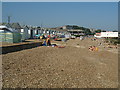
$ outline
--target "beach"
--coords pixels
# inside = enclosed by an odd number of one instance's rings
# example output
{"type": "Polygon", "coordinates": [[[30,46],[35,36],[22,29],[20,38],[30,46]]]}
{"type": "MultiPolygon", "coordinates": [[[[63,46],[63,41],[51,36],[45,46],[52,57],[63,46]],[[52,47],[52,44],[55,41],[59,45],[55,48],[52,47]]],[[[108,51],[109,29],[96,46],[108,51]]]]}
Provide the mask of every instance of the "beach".
{"type": "Polygon", "coordinates": [[[91,38],[85,38],[85,40],[81,40],[78,38],[75,39],[71,39],[66,42],[58,41],[52,41],[53,44],[56,44],[60,46],[65,46],[64,48],[41,46],[35,48],[27,49],[15,52],[8,53],[2,55],[2,67],[3,77],[2,75],[3,83],[3,88],[117,88],[118,86],[118,49],[114,48],[110,48],[104,47],[107,45],[103,43],[103,39],[97,39],[96,41],[92,41],[91,38]],[[93,45],[98,47],[98,51],[89,51],[89,45],[93,45]],[[98,45],[101,41],[102,45],[98,45]]]}

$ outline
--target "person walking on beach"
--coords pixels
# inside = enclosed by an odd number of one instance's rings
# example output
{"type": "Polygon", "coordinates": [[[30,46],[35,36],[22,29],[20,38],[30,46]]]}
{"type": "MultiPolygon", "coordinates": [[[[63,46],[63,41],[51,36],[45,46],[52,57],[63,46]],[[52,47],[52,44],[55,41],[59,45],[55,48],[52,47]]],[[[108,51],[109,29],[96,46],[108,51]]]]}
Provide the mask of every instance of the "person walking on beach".
{"type": "Polygon", "coordinates": [[[48,37],[46,41],[47,46],[50,46],[51,44],[50,37],[48,37]]]}

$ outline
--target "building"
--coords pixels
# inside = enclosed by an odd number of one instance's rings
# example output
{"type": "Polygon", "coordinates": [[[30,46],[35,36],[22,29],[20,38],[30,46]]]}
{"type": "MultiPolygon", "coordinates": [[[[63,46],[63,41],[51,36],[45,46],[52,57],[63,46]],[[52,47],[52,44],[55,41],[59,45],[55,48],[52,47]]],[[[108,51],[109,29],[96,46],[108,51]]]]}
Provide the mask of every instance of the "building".
{"type": "Polygon", "coordinates": [[[29,39],[29,34],[28,33],[29,27],[26,25],[25,25],[21,28],[21,32],[20,32],[22,36],[22,41],[29,39]]]}
{"type": "Polygon", "coordinates": [[[85,35],[83,31],[83,30],[76,29],[72,29],[67,31],[72,35],[85,35]]]}
{"type": "Polygon", "coordinates": [[[31,39],[35,37],[36,33],[35,35],[36,31],[35,28],[31,27],[30,29],[30,33],[29,34],[31,39]]]}
{"type": "Polygon", "coordinates": [[[13,43],[17,43],[21,42],[21,37],[22,37],[20,33],[17,31],[11,28],[6,27],[8,26],[2,26],[1,24],[0,29],[0,42],[4,42],[13,43]]]}
{"type": "Polygon", "coordinates": [[[93,34],[96,30],[96,29],[90,28],[90,30],[93,34]]]}
{"type": "Polygon", "coordinates": [[[11,28],[17,30],[19,32],[21,32],[21,28],[22,28],[20,24],[18,23],[11,23],[11,28]]]}
{"type": "Polygon", "coordinates": [[[97,33],[93,36],[99,38],[105,37],[103,38],[110,37],[118,37],[118,32],[117,32],[107,31],[109,32],[105,32],[97,33]]]}

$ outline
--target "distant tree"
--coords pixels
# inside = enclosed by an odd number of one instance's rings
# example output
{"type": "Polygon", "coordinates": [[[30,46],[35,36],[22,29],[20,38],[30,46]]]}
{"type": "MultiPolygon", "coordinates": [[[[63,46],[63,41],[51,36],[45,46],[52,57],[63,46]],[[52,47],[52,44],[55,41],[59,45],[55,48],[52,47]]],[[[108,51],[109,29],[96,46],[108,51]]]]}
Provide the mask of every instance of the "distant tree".
{"type": "Polygon", "coordinates": [[[85,28],[84,33],[87,35],[92,35],[92,32],[89,30],[91,29],[85,28]]]}
{"type": "Polygon", "coordinates": [[[80,27],[75,25],[73,25],[72,28],[75,29],[80,29],[80,27]]]}
{"type": "Polygon", "coordinates": [[[41,28],[39,25],[37,28],[41,28]]]}
{"type": "Polygon", "coordinates": [[[59,29],[64,29],[62,27],[59,29]]]}
{"type": "Polygon", "coordinates": [[[95,30],[95,33],[99,33],[103,31],[100,29],[97,30],[95,30]]]}
{"type": "Polygon", "coordinates": [[[73,25],[72,28],[75,29],[85,30],[87,28],[76,26],[77,25],[73,25]]]}
{"type": "Polygon", "coordinates": [[[86,30],[86,28],[82,27],[79,28],[82,30],[86,30]]]}
{"type": "Polygon", "coordinates": [[[116,30],[112,31],[115,32],[119,32],[116,30]]]}
{"type": "Polygon", "coordinates": [[[102,30],[102,32],[107,32],[104,30],[102,30]]]}
{"type": "Polygon", "coordinates": [[[42,28],[38,26],[37,29],[41,29],[42,28]]]}

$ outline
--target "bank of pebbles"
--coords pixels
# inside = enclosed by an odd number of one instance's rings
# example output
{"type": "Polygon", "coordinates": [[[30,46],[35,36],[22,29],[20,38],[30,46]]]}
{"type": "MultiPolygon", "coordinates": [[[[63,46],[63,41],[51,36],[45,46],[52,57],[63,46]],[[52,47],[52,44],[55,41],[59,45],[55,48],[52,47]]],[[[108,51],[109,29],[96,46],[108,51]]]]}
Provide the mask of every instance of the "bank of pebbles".
{"type": "MultiPolygon", "coordinates": [[[[118,71],[117,68],[117,54],[110,52],[104,51],[92,52],[88,51],[88,48],[73,47],[74,43],[75,45],[85,47],[87,43],[87,41],[81,42],[78,40],[71,40],[66,43],[60,42],[58,42],[58,43],[62,45],[62,44],[66,46],[65,48],[45,47],[41,46],[36,48],[29,49],[11,53],[6,54],[2,55],[2,59],[3,79],[3,87],[6,88],[116,88],[118,83],[117,82],[118,71]]],[[[57,43],[57,42],[53,42],[56,43],[57,43]]]]}

